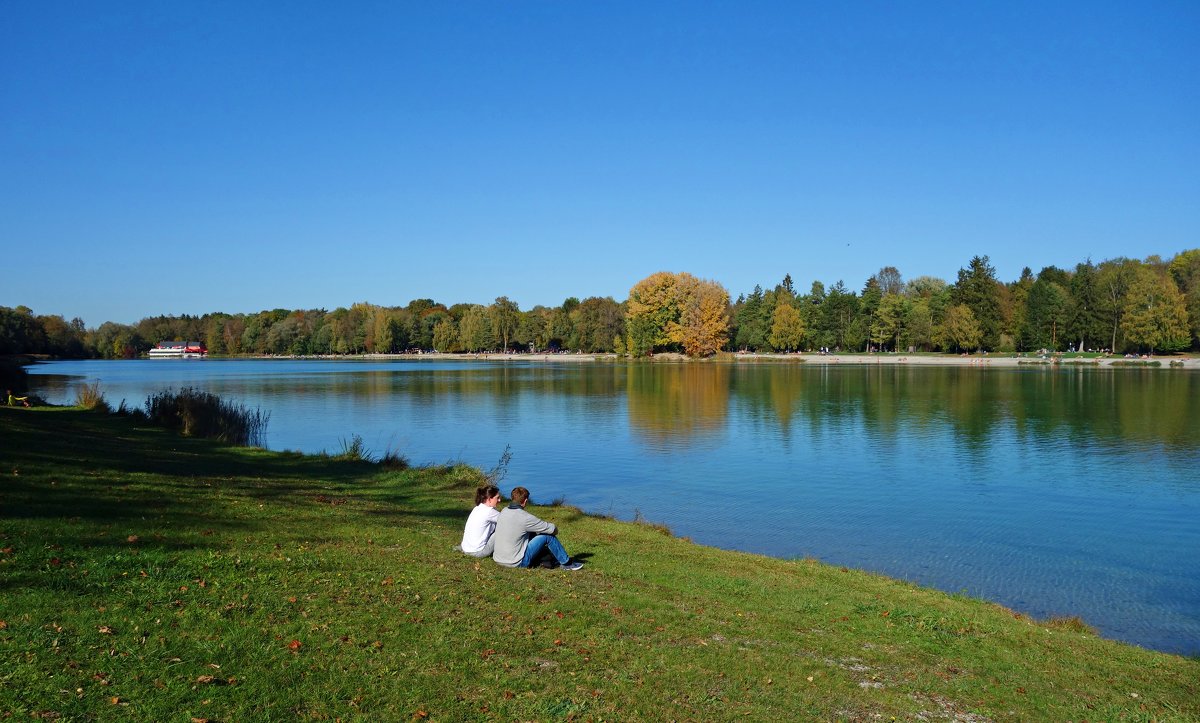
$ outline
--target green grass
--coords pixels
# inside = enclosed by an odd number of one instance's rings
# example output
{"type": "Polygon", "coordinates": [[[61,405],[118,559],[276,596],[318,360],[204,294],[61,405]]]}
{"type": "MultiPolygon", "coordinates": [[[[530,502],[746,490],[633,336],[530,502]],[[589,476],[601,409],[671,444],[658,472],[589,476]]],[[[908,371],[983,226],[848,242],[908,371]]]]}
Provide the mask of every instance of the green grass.
{"type": "Polygon", "coordinates": [[[583,571],[511,570],[452,552],[482,473],[465,467],[389,469],[371,462],[231,447],[77,409],[0,409],[0,710],[0,719],[172,721],[367,720],[940,720],[1200,720],[1200,662],[1098,639],[1080,621],[1037,622],[995,605],[808,560],[786,561],[698,546],[649,526],[588,516],[568,507],[539,507],[533,512],[560,524],[567,549],[587,559],[583,571]]]}

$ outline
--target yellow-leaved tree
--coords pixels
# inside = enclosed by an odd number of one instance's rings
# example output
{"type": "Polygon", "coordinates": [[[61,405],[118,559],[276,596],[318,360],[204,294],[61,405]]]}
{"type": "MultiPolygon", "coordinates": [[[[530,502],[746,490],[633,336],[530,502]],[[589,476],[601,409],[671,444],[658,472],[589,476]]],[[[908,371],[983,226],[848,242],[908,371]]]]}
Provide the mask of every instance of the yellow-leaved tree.
{"type": "Polygon", "coordinates": [[[716,282],[699,279],[687,273],[657,272],[639,282],[631,289],[626,311],[627,351],[634,356],[641,356],[658,351],[676,351],[681,349],[692,356],[706,356],[715,353],[724,344],[728,331],[728,292],[716,282]]]}

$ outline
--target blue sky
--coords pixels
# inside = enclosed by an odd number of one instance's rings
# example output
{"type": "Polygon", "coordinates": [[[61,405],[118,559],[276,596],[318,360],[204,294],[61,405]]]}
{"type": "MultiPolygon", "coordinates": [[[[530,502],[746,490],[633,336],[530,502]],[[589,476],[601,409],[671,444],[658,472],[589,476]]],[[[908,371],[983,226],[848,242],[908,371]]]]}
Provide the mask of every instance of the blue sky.
{"type": "Polygon", "coordinates": [[[28,305],[37,313],[128,323],[150,315],[347,306],[357,301],[400,306],[417,297],[485,304],[504,294],[525,308],[595,295],[624,299],[633,283],[658,270],[684,271],[721,282],[734,296],[791,274],[800,289],[817,280],[858,288],[883,265],[897,266],[906,279],[928,274],[952,281],[974,254],[989,255],[1002,281],[1015,279],[1022,269],[1125,256],[1171,255],[1200,244],[1200,2],[1082,2],[363,2],[341,3],[5,2],[0,34],[0,306],[28,305]]]}

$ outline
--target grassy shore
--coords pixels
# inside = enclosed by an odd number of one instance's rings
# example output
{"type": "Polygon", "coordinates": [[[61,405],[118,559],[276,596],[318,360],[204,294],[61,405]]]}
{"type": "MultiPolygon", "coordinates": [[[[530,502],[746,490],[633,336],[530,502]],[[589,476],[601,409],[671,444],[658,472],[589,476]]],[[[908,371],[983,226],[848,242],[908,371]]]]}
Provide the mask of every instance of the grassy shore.
{"type": "Polygon", "coordinates": [[[567,548],[587,560],[582,572],[510,570],[452,552],[481,474],[464,466],[389,470],[368,462],[222,446],[81,409],[0,409],[3,483],[0,492],[0,719],[181,721],[318,720],[1015,720],[1200,720],[1200,662],[1099,639],[1071,621],[1038,622],[998,606],[812,561],[786,561],[701,547],[650,526],[586,516],[569,507],[540,507],[534,513],[561,524],[567,548]]]}

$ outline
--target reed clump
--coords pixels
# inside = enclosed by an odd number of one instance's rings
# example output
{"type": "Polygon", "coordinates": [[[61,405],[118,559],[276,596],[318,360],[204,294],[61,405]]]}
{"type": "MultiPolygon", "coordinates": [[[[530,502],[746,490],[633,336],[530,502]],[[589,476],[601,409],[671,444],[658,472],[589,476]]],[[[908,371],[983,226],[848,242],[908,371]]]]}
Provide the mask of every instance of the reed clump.
{"type": "Polygon", "coordinates": [[[169,389],[148,396],[145,406],[145,415],[148,421],[154,424],[178,431],[186,436],[213,439],[224,443],[243,446],[262,446],[270,414],[258,408],[251,409],[243,404],[222,400],[215,394],[189,387],[185,387],[177,391],[169,389]]]}
{"type": "Polygon", "coordinates": [[[77,387],[75,397],[75,405],[84,409],[106,413],[111,413],[112,409],[104,395],[99,382],[94,382],[90,384],[85,384],[77,387]]]}

